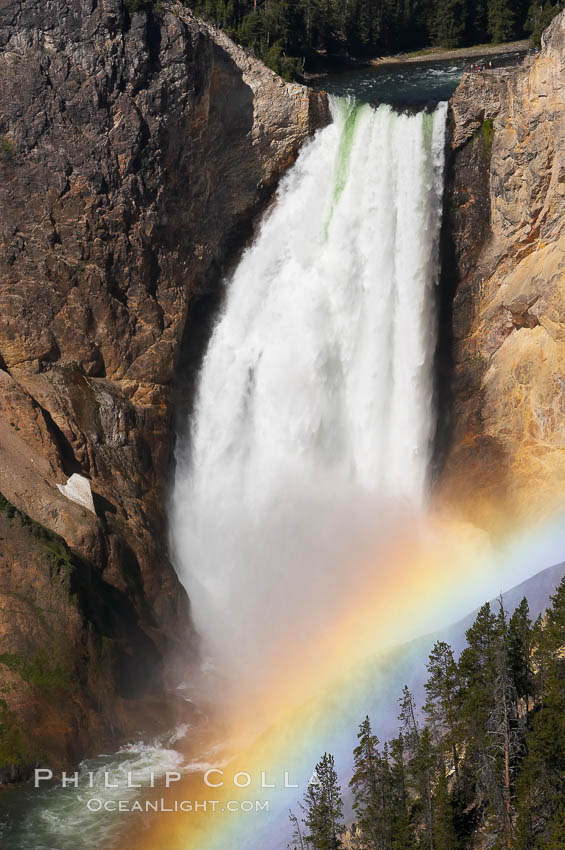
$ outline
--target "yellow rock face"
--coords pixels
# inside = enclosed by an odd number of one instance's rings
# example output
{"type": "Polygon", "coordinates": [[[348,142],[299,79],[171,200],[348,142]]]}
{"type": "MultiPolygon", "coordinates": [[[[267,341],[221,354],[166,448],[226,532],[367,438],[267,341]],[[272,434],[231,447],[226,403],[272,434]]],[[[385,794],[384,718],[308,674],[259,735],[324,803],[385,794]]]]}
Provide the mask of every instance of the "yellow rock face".
{"type": "Polygon", "coordinates": [[[480,521],[501,511],[519,520],[538,519],[557,508],[565,496],[565,102],[563,83],[565,64],[565,15],[558,16],[546,33],[541,54],[518,69],[502,75],[466,74],[452,102],[454,155],[450,188],[456,265],[456,292],[453,304],[454,354],[453,387],[453,435],[439,487],[439,496],[457,500],[480,521]],[[482,181],[484,194],[475,184],[474,180],[482,181]]]}

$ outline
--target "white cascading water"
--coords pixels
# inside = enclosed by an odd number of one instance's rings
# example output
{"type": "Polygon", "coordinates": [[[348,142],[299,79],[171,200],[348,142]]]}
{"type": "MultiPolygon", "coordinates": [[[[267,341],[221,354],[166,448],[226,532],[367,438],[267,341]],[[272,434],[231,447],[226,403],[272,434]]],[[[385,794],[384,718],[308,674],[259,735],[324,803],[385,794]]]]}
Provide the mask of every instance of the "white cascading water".
{"type": "Polygon", "coordinates": [[[446,105],[441,103],[433,113],[399,114],[389,107],[359,106],[342,99],[332,102],[333,122],[305,145],[294,167],[282,181],[276,202],[227,285],[225,305],[211,337],[202,368],[190,438],[179,444],[172,502],[172,540],[176,567],[192,599],[195,621],[215,662],[241,676],[246,668],[266,665],[282,637],[322,629],[350,578],[354,551],[372,537],[385,506],[394,503],[418,510],[424,499],[433,426],[432,367],[435,346],[434,289],[438,275],[438,247],[442,204],[446,105]]]}

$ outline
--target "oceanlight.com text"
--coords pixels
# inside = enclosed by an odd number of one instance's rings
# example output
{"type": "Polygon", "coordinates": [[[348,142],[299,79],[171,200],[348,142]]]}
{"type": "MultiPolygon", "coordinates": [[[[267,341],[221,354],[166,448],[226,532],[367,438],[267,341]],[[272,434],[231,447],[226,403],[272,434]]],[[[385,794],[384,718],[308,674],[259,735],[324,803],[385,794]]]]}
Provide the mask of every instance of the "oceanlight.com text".
{"type": "Polygon", "coordinates": [[[236,812],[240,813],[261,812],[270,812],[270,801],[262,800],[231,800],[227,801],[209,800],[178,800],[170,801],[163,798],[151,800],[104,800],[95,797],[88,800],[85,807],[92,812],[124,813],[133,812],[176,813],[180,812],[189,813],[215,813],[236,812]]]}

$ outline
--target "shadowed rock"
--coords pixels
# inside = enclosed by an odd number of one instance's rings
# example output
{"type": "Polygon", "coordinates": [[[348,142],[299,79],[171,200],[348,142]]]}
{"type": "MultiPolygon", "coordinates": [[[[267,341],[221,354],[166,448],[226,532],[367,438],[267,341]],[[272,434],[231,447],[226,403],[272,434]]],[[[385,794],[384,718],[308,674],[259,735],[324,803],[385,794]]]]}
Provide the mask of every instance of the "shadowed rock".
{"type": "MultiPolygon", "coordinates": [[[[172,440],[173,403],[181,350],[199,330],[186,320],[195,294],[219,292],[223,272],[305,138],[329,118],[326,98],[297,85],[288,85],[225,36],[200,21],[180,4],[166,1],[130,16],[121,0],[27,0],[2,3],[0,7],[0,208],[0,491],[17,510],[56,533],[104,579],[106,605],[128,606],[137,624],[122,635],[119,656],[83,609],[83,627],[63,637],[64,651],[83,660],[75,686],[103,717],[93,747],[105,746],[100,727],[119,738],[126,728],[117,707],[125,692],[139,696],[176,681],[173,660],[183,672],[196,651],[187,598],[168,560],[164,500],[172,440]],[[65,497],[59,488],[74,474],[90,479],[100,516],[65,497]],[[104,705],[88,688],[106,670],[104,705]],[[138,685],[121,686],[137,677],[138,685]]],[[[0,614],[0,656],[5,642],[27,651],[47,640],[40,613],[35,623],[31,610],[15,627],[9,613],[0,614]]],[[[0,594],[12,592],[1,571],[13,567],[14,550],[0,549],[0,594]]],[[[87,724],[80,746],[87,751],[92,714],[79,715],[64,722],[87,724]]],[[[41,560],[39,555],[17,579],[33,585],[41,560]]],[[[53,577],[55,597],[65,606],[70,589],[53,577]]],[[[46,740],[39,713],[30,738],[46,740]]],[[[50,738],[46,751],[58,757],[56,735],[50,738]]],[[[8,698],[17,713],[23,711],[16,695],[8,698]]]]}

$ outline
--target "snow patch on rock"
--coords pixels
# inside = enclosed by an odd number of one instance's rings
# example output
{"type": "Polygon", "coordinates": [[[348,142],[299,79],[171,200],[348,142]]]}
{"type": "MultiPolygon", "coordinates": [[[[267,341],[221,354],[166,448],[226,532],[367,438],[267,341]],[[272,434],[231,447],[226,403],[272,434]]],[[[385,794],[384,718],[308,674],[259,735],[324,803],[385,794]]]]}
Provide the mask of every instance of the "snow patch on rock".
{"type": "Polygon", "coordinates": [[[97,513],[95,511],[90,482],[86,477],[75,473],[70,477],[65,485],[57,484],[57,487],[64,496],[70,500],[80,505],[93,513],[97,513]]]}

